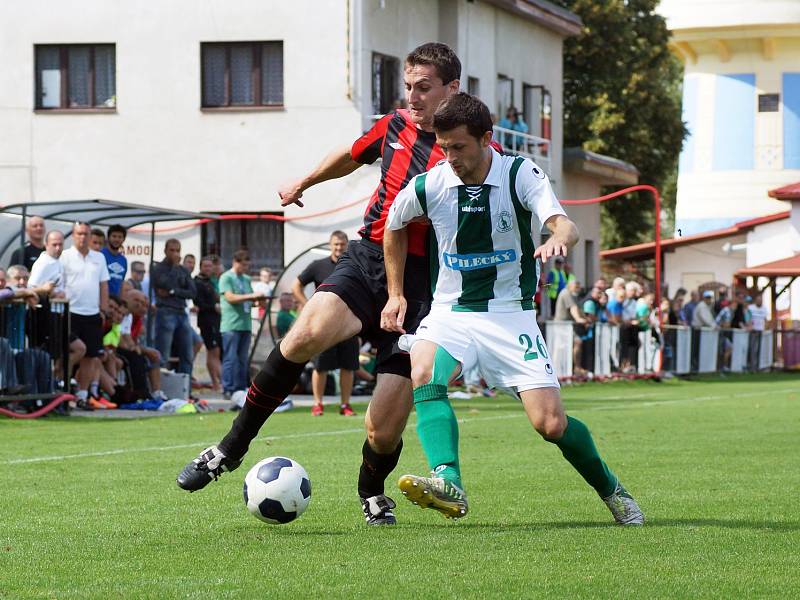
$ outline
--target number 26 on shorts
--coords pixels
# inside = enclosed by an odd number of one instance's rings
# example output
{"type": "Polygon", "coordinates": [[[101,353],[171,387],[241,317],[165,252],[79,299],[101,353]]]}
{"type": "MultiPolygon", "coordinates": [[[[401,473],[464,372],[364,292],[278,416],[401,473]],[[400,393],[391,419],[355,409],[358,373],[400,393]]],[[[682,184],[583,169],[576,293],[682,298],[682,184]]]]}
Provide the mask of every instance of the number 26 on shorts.
{"type": "Polygon", "coordinates": [[[534,343],[530,336],[530,335],[524,333],[519,335],[518,342],[525,349],[523,357],[524,361],[537,360],[540,356],[546,360],[548,356],[544,343],[539,335],[536,336],[536,350],[533,349],[534,343]]]}

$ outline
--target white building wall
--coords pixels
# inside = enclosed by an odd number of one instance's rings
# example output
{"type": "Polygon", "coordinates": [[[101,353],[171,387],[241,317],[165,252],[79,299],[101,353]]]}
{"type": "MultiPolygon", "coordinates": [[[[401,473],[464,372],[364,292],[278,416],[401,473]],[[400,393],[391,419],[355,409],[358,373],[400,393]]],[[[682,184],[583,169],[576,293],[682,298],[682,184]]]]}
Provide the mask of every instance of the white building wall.
{"type": "MultiPolygon", "coordinates": [[[[768,190],[800,180],[800,168],[784,169],[784,94],[782,79],[784,73],[798,73],[800,62],[800,2],[784,0],[761,0],[757,2],[742,0],[662,0],[658,9],[667,19],[676,50],[684,59],[684,90],[697,88],[693,104],[683,109],[696,116],[690,124],[690,137],[685,141],[678,181],[676,224],[684,235],[725,227],[735,222],[786,210],[787,204],[768,197],[768,190]],[[721,75],[753,74],[755,78],[752,112],[754,116],[753,145],[737,150],[753,157],[753,168],[736,170],[713,170],[714,141],[717,111],[725,107],[725,99],[718,97],[717,84],[721,75]],[[780,94],[780,109],[776,112],[758,112],[758,94],[780,94]]],[[[737,118],[731,114],[729,122],[737,118]]],[[[741,115],[746,120],[752,115],[741,115]]]]}
{"type": "MultiPolygon", "coordinates": [[[[179,209],[205,211],[282,211],[275,189],[288,177],[301,176],[332,147],[355,138],[361,131],[360,114],[346,95],[347,22],[344,3],[334,0],[302,0],[289,4],[277,1],[244,0],[234,3],[182,0],[159,5],[157,10],[147,2],[109,3],[96,0],[81,0],[68,3],[14,3],[3,7],[3,21],[17,24],[0,36],[0,52],[4,66],[0,73],[0,130],[12,133],[0,145],[0,162],[25,165],[16,169],[0,169],[1,203],[97,197],[179,209]],[[33,112],[34,68],[34,43],[116,43],[118,108],[113,114],[58,114],[33,112]],[[200,42],[284,40],[284,110],[205,112],[200,109],[200,42]],[[312,11],[321,27],[309,27],[308,16],[312,11]]],[[[375,183],[377,170],[372,167],[342,181],[330,182],[308,192],[306,209],[285,208],[287,216],[323,209],[369,194],[375,183]]],[[[335,225],[355,233],[362,208],[355,208],[326,222],[285,226],[285,255],[287,259],[309,245],[316,233],[335,225]]]]}
{"type": "MultiPolygon", "coordinates": [[[[492,106],[498,70],[515,79],[515,101],[521,105],[522,82],[545,85],[553,95],[551,173],[557,188],[561,183],[562,38],[549,30],[483,3],[458,0],[298,0],[288,3],[277,0],[176,0],[156,6],[143,0],[124,3],[78,0],[68,2],[6,2],[0,8],[0,19],[4,24],[0,47],[0,204],[82,198],[100,198],[194,211],[253,212],[279,211],[293,218],[369,197],[378,182],[379,166],[366,167],[345,178],[320,184],[304,193],[306,208],[281,208],[276,190],[282,182],[305,175],[329,150],[353,142],[371,122],[371,57],[373,50],[402,58],[417,44],[450,36],[465,64],[464,85],[468,74],[480,77],[483,97],[492,106]],[[284,41],[284,108],[276,110],[201,111],[200,42],[265,41],[284,41]],[[112,114],[34,112],[34,45],[48,43],[115,43],[117,108],[112,114]]],[[[307,247],[326,240],[331,229],[339,228],[354,236],[360,224],[365,202],[323,218],[285,223],[285,263],[307,247]]],[[[184,251],[200,253],[199,227],[184,240],[184,251]]],[[[157,237],[157,250],[171,231],[157,237]]]]}
{"type": "Polygon", "coordinates": [[[735,270],[745,267],[745,253],[741,251],[726,254],[722,249],[724,243],[740,244],[745,242],[745,236],[741,235],[677,247],[672,251],[664,253],[664,284],[668,287],[670,295],[674,295],[678,288],[683,287],[689,291],[696,290],[699,285],[712,281],[728,284],[733,282],[735,270]]]}

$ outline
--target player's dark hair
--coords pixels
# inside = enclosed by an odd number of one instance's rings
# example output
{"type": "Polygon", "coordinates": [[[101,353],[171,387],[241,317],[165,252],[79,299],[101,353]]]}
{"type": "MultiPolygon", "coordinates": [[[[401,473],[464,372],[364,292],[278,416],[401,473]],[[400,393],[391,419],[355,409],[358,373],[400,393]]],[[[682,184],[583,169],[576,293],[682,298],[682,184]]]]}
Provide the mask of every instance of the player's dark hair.
{"type": "Polygon", "coordinates": [[[179,240],[175,238],[170,238],[165,241],[165,247],[164,245],[165,252],[172,245],[176,245],[176,244],[180,247],[181,244],[179,240]]]}
{"type": "Polygon", "coordinates": [[[127,237],[127,229],[123,226],[119,224],[113,224],[107,229],[107,234],[108,238],[113,232],[122,233],[124,239],[127,237]]]}
{"type": "Polygon", "coordinates": [[[466,126],[469,133],[477,139],[481,139],[486,133],[492,131],[493,124],[488,107],[476,97],[465,92],[458,92],[442,102],[434,114],[433,125],[435,131],[440,132],[450,131],[462,125],[466,126]]]}
{"type": "Polygon", "coordinates": [[[105,233],[101,230],[103,229],[96,228],[92,228],[90,232],[92,236],[98,237],[105,238],[105,233]]]}
{"type": "Polygon", "coordinates": [[[346,233],[340,230],[335,230],[330,234],[330,238],[328,239],[334,239],[334,238],[347,241],[348,237],[346,233]]]}
{"type": "Polygon", "coordinates": [[[445,85],[452,81],[460,79],[461,73],[461,63],[454,51],[448,45],[441,43],[431,42],[419,46],[410,52],[407,56],[405,60],[406,65],[410,66],[423,65],[431,65],[435,67],[437,74],[445,85]]]}
{"type": "Polygon", "coordinates": [[[250,256],[247,250],[242,249],[237,251],[233,254],[233,261],[239,263],[247,261],[250,261],[250,256]]]}

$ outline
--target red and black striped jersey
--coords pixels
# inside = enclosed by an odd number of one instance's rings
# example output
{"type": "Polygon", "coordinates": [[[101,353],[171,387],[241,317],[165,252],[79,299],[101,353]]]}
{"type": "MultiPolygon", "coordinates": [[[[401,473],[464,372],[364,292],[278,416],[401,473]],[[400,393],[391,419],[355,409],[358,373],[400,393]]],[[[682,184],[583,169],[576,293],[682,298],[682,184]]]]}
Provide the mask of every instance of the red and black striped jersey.
{"type": "MultiPolygon", "coordinates": [[[[380,181],[365,211],[364,224],[359,233],[363,238],[382,245],[386,218],[392,203],[400,190],[416,175],[427,171],[445,156],[436,142],[435,134],[420,129],[413,123],[407,110],[400,109],[383,117],[366,133],[353,143],[350,156],[357,162],[369,165],[382,156],[380,181]]],[[[426,256],[428,225],[423,223],[411,223],[408,227],[408,254],[426,256]]]]}

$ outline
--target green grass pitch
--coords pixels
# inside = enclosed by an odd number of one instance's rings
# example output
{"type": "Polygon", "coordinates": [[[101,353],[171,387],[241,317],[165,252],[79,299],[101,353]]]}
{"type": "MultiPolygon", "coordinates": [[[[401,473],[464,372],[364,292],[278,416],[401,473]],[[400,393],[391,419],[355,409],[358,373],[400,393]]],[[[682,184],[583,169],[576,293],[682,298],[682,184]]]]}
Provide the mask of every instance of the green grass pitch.
{"type": "Polygon", "coordinates": [[[231,413],[131,420],[53,417],[32,422],[0,421],[0,498],[0,598],[285,598],[628,597],[800,597],[800,376],[774,374],[713,380],[593,384],[565,388],[567,410],[587,422],[604,457],[641,504],[648,522],[642,528],[616,528],[605,506],[561,457],[556,447],[539,440],[512,398],[454,402],[461,424],[462,467],[472,510],[467,518],[455,523],[405,502],[393,484],[403,472],[423,472],[425,466],[411,418],[404,455],[386,490],[398,501],[396,528],[367,528],[354,490],[362,443],[361,420],[331,415],[313,419],[304,409],[272,417],[240,469],[192,496],[178,489],[173,481],[180,468],[208,443],[216,442],[229,426],[231,413]],[[267,526],[248,514],[242,500],[242,481],[250,465],[269,455],[286,455],[306,466],[314,485],[311,506],[298,521],[284,526],[267,526]]]}

